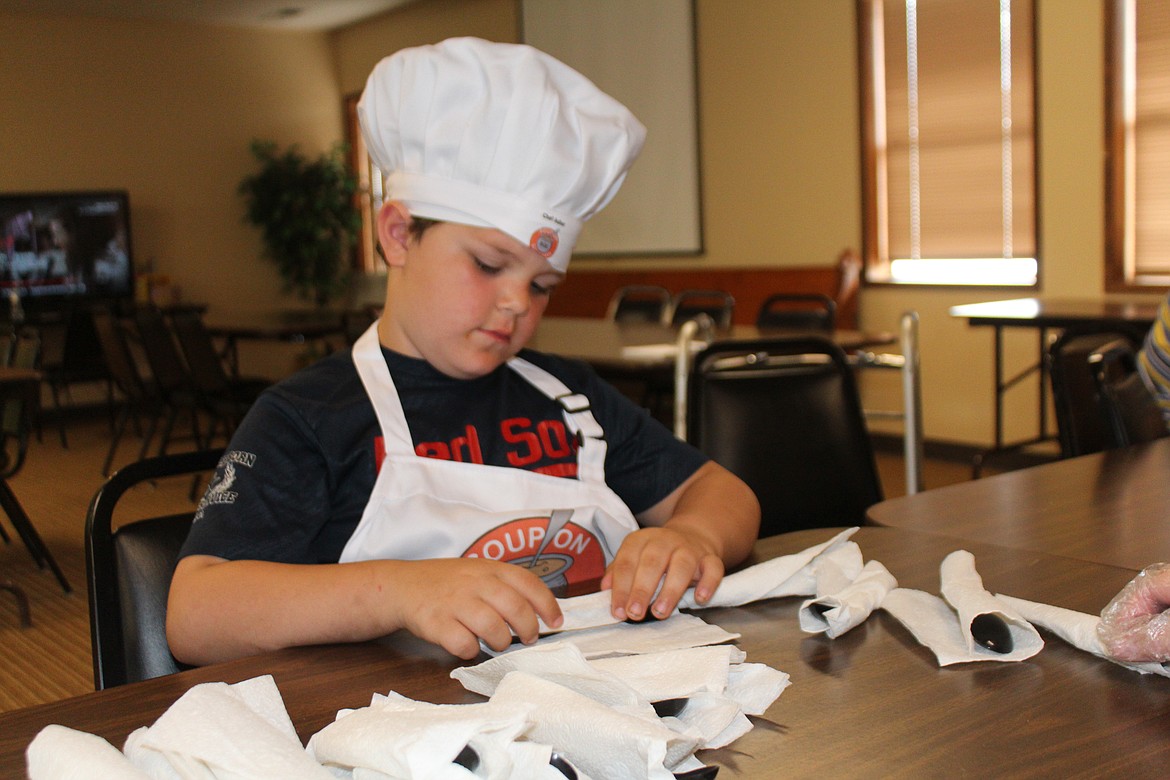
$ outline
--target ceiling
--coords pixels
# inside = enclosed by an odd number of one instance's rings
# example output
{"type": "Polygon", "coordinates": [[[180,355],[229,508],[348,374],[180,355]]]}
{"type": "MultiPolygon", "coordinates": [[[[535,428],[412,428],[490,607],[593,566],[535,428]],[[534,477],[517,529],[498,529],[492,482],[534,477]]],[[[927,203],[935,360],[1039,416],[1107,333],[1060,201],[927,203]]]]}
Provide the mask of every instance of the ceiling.
{"type": "Polygon", "coordinates": [[[0,0],[0,12],[181,21],[231,26],[308,31],[332,30],[374,16],[393,8],[408,4],[415,0],[0,0]]]}

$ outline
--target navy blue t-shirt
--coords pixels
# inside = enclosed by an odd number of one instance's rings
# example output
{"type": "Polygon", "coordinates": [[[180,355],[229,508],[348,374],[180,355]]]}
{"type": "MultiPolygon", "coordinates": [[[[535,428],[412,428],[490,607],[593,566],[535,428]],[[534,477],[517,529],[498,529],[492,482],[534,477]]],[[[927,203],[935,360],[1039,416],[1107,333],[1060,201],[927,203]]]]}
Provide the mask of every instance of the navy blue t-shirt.
{"type": "MultiPolygon", "coordinates": [[[[373,488],[382,453],[380,426],[348,349],[329,356],[268,390],[259,398],[237,430],[197,512],[181,555],[204,554],[225,558],[300,563],[336,562],[358,523],[373,488]]],[[[416,453],[425,456],[529,469],[564,478],[575,478],[577,445],[565,428],[562,407],[506,366],[475,380],[452,379],[424,362],[383,349],[406,415],[416,453]]],[[[677,440],[666,428],[600,378],[584,363],[526,350],[520,355],[560,379],[571,391],[585,395],[607,441],[606,482],[635,514],[650,508],[672,492],[708,459],[699,451],[677,440]]]]}

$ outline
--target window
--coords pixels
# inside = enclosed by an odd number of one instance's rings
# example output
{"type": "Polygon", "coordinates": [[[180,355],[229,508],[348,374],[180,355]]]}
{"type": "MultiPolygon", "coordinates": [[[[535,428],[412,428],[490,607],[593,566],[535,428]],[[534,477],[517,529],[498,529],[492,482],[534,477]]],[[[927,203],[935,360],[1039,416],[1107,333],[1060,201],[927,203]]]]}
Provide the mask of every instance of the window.
{"type": "Polygon", "coordinates": [[[1120,290],[1170,285],[1170,6],[1160,0],[1110,0],[1107,30],[1107,99],[1106,104],[1108,136],[1106,215],[1106,290],[1120,290]]]}
{"type": "Polygon", "coordinates": [[[1037,281],[1034,52],[1034,0],[858,0],[864,131],[863,145],[864,237],[868,280],[894,283],[1033,286],[1037,281]]]}

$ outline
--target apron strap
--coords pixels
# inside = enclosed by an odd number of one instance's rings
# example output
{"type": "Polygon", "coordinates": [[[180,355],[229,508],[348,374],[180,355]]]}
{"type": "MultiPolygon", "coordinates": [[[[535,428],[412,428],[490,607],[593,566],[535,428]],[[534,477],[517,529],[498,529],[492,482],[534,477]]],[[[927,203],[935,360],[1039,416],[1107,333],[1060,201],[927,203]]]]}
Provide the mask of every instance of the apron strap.
{"type": "Polygon", "coordinates": [[[380,426],[386,455],[414,455],[413,443],[400,399],[381,350],[376,321],[355,341],[352,351],[352,357],[363,385],[374,409],[380,426]]]}
{"type": "Polygon", "coordinates": [[[579,446],[578,455],[578,476],[580,480],[595,484],[605,484],[604,465],[607,447],[603,429],[592,414],[590,401],[585,395],[573,392],[555,376],[520,357],[514,357],[506,364],[544,394],[562,407],[566,423],[571,433],[577,437],[579,446]]]}

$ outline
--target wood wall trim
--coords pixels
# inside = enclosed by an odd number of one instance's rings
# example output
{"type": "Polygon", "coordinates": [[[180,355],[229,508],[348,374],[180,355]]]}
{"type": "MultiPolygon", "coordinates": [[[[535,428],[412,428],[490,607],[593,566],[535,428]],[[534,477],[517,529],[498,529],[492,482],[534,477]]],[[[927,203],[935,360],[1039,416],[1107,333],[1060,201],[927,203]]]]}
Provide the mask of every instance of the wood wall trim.
{"type": "Polygon", "coordinates": [[[738,324],[753,324],[759,309],[766,297],[777,292],[814,292],[828,295],[838,301],[837,327],[843,329],[857,329],[857,295],[840,296],[843,272],[836,266],[773,268],[604,271],[570,269],[565,279],[557,288],[545,313],[549,316],[567,316],[604,318],[609,300],[618,289],[626,285],[660,285],[675,293],[685,289],[718,289],[731,293],[736,300],[734,322],[738,324]]]}

